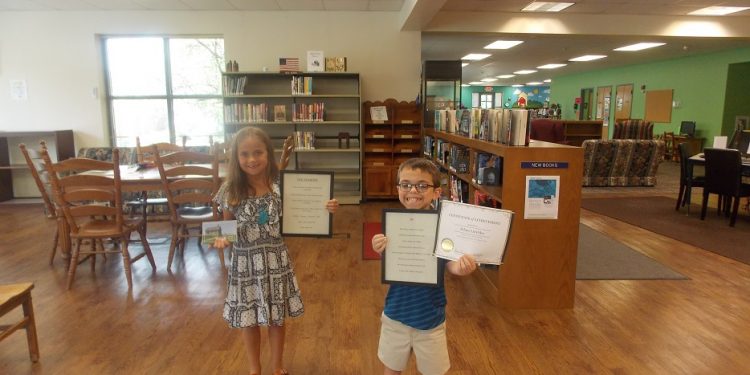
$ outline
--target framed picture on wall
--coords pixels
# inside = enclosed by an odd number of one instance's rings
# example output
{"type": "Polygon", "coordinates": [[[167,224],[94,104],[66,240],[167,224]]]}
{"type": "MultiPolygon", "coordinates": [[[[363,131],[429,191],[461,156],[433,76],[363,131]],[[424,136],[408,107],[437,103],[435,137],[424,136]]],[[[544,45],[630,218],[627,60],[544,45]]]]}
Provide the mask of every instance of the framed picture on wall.
{"type": "Polygon", "coordinates": [[[734,121],[736,131],[740,131],[750,129],[749,122],[750,124],[750,116],[736,116],[735,119],[735,123],[734,121]]]}

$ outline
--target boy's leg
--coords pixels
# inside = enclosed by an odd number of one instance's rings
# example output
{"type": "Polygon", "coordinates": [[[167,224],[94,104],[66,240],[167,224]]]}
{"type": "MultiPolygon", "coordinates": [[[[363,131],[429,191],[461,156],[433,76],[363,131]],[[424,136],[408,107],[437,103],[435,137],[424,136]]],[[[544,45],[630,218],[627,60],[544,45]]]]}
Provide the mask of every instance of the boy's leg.
{"type": "Polygon", "coordinates": [[[433,329],[425,331],[421,330],[417,330],[413,337],[413,349],[415,353],[417,367],[421,374],[426,375],[441,375],[446,373],[450,369],[450,364],[447,346],[445,323],[433,329]]]}
{"type": "Polygon", "coordinates": [[[250,364],[250,374],[261,374],[260,361],[260,330],[258,326],[253,327],[242,328],[242,336],[244,341],[250,364]]]}
{"type": "Polygon", "coordinates": [[[406,366],[411,352],[411,331],[415,330],[399,322],[393,320],[382,314],[381,317],[381,328],[378,352],[378,356],[385,367],[384,375],[395,375],[400,374],[406,366]]]}
{"type": "Polygon", "coordinates": [[[271,349],[271,353],[272,365],[275,370],[282,369],[283,363],[283,352],[285,340],[285,326],[275,326],[271,325],[269,328],[269,338],[271,349]]]}

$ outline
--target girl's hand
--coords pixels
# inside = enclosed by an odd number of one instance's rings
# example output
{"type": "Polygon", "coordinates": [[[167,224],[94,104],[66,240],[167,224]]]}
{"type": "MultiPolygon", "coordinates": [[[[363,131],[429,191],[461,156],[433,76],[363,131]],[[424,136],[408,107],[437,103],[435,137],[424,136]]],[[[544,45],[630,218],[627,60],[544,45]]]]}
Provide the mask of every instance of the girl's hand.
{"type": "Polygon", "coordinates": [[[282,154],[279,163],[279,169],[284,170],[288,165],[290,157],[294,151],[295,146],[294,141],[292,136],[290,134],[284,141],[282,149],[282,154]]]}
{"type": "Polygon", "coordinates": [[[387,243],[387,237],[383,234],[376,234],[372,239],[372,247],[375,252],[379,254],[383,254],[381,253],[385,250],[387,243]]]}
{"type": "Polygon", "coordinates": [[[217,249],[221,250],[229,246],[230,242],[224,237],[217,237],[211,246],[217,249]]]}
{"type": "Polygon", "coordinates": [[[326,204],[326,209],[331,213],[336,213],[334,212],[338,209],[339,205],[338,201],[335,199],[330,199],[326,204]]]}
{"type": "Polygon", "coordinates": [[[461,276],[470,274],[476,269],[477,265],[474,257],[470,254],[466,254],[462,256],[457,260],[449,262],[448,266],[451,273],[461,276]]]}

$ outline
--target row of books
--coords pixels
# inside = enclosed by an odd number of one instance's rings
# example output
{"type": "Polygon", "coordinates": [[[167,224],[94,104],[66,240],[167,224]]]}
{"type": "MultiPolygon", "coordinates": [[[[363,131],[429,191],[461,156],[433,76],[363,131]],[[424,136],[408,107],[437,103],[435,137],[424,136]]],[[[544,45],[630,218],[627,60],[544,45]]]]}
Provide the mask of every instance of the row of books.
{"type": "Polygon", "coordinates": [[[293,133],[295,142],[295,146],[297,149],[314,150],[315,148],[315,133],[311,131],[296,131],[293,133]]]}
{"type": "Polygon", "coordinates": [[[317,103],[309,103],[311,104],[297,103],[293,104],[293,121],[315,122],[324,121],[325,107],[325,103],[321,102],[317,103]]]}
{"type": "MultiPolygon", "coordinates": [[[[239,103],[224,104],[224,122],[269,122],[269,105],[263,103],[259,104],[239,103]]],[[[283,120],[275,120],[278,121],[285,121],[283,120]]]]}
{"type": "Polygon", "coordinates": [[[291,83],[291,89],[292,95],[312,95],[313,77],[305,76],[293,76],[291,83]]]}
{"type": "Polygon", "coordinates": [[[502,185],[502,156],[479,152],[477,153],[473,167],[473,182],[480,185],[502,185]]]}
{"type": "Polygon", "coordinates": [[[244,94],[244,90],[247,79],[247,76],[223,76],[223,91],[224,95],[240,95],[244,94]]]}
{"type": "Polygon", "coordinates": [[[451,175],[450,178],[450,196],[449,198],[453,201],[458,202],[469,203],[469,186],[466,182],[455,176],[451,175]]]}
{"type": "Polygon", "coordinates": [[[530,113],[525,109],[475,109],[443,110],[435,111],[434,130],[457,134],[469,138],[501,143],[506,145],[521,146],[527,146],[529,142],[530,113]]]}

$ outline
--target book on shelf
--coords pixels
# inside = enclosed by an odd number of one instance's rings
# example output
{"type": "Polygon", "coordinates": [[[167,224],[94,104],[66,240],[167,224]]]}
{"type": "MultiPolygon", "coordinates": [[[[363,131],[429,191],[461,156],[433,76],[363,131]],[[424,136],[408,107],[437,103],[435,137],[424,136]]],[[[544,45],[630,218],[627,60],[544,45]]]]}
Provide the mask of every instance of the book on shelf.
{"type": "Polygon", "coordinates": [[[243,76],[239,77],[235,76],[229,76],[225,75],[223,78],[223,87],[224,95],[240,95],[244,94],[244,90],[246,82],[247,77],[243,76]]]}
{"type": "Polygon", "coordinates": [[[307,72],[321,72],[325,71],[325,64],[323,51],[307,51],[307,72]]]}
{"type": "Polygon", "coordinates": [[[449,165],[451,170],[457,173],[468,173],[469,155],[469,148],[459,145],[451,145],[450,150],[450,161],[449,165]]]}
{"type": "Polygon", "coordinates": [[[510,140],[509,145],[516,146],[528,146],[530,138],[530,118],[528,110],[520,109],[511,109],[510,134],[510,140]]]}
{"type": "Polygon", "coordinates": [[[291,87],[292,95],[312,95],[313,85],[313,77],[305,76],[292,76],[291,87]]]}
{"type": "Polygon", "coordinates": [[[502,181],[502,157],[487,153],[479,152],[476,156],[473,170],[474,174],[473,181],[480,185],[499,185],[502,181]]]}
{"type": "Polygon", "coordinates": [[[284,105],[274,105],[274,121],[277,122],[282,122],[286,121],[286,106],[284,105]]]}
{"type": "Polygon", "coordinates": [[[346,57],[326,57],[325,60],[325,72],[346,72],[347,68],[346,57]]]}
{"type": "Polygon", "coordinates": [[[231,103],[224,105],[224,119],[228,122],[242,122],[246,123],[257,122],[268,122],[268,104],[264,103],[257,104],[243,103],[231,103]]]}
{"type": "Polygon", "coordinates": [[[312,103],[308,104],[302,103],[293,103],[293,121],[304,122],[320,122],[324,121],[325,109],[325,102],[320,102],[318,103],[312,103]]]}
{"type": "Polygon", "coordinates": [[[315,133],[311,131],[294,131],[295,147],[303,150],[315,150],[315,133]]]}
{"type": "Polygon", "coordinates": [[[474,199],[473,204],[486,207],[494,208],[498,208],[498,209],[502,208],[502,204],[500,202],[493,198],[488,194],[479,190],[475,190],[474,199]]]}
{"type": "Polygon", "coordinates": [[[290,58],[279,58],[279,71],[283,73],[296,73],[300,71],[299,58],[290,58]]]}
{"type": "Polygon", "coordinates": [[[424,155],[431,159],[433,159],[434,153],[434,138],[430,136],[424,136],[423,149],[423,151],[424,155]]]}

